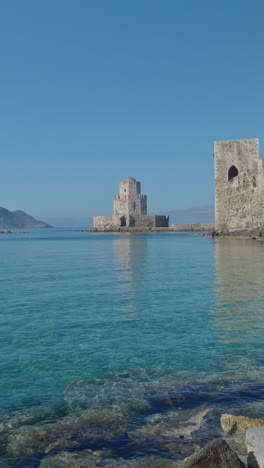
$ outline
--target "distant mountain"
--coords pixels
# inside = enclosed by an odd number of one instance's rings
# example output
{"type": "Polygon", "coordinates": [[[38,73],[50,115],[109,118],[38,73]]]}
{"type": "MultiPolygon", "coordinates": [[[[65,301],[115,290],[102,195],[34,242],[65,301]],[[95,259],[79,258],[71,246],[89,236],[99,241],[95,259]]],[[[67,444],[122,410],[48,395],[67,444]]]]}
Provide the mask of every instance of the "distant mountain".
{"type": "Polygon", "coordinates": [[[214,223],[214,205],[208,205],[206,206],[196,207],[184,209],[177,209],[162,213],[163,214],[169,215],[170,219],[169,220],[170,225],[176,223],[182,224],[189,223],[214,223]]]}
{"type": "Polygon", "coordinates": [[[44,222],[37,220],[23,211],[19,210],[12,212],[0,206],[0,228],[51,228],[52,226],[44,222]]]}

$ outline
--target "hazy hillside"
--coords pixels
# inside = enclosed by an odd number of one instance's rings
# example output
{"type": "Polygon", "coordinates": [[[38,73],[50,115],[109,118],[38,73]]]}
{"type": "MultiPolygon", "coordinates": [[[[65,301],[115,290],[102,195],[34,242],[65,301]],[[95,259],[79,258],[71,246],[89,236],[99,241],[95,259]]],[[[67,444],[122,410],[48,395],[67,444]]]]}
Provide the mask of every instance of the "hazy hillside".
{"type": "Polygon", "coordinates": [[[162,213],[163,214],[169,215],[170,219],[169,220],[170,225],[174,223],[184,223],[182,224],[189,223],[214,223],[214,205],[209,205],[207,206],[196,207],[184,209],[177,209],[162,213]]]}
{"type": "Polygon", "coordinates": [[[0,228],[49,228],[53,227],[44,222],[37,220],[23,211],[19,210],[12,212],[0,206],[0,228]]]}

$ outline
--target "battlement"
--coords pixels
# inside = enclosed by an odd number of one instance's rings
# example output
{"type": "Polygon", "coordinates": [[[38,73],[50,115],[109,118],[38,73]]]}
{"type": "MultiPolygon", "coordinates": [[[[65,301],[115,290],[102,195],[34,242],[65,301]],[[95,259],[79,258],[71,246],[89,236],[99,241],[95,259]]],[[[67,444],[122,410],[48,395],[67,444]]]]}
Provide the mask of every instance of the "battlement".
{"type": "MultiPolygon", "coordinates": [[[[118,200],[127,199],[129,198],[129,194],[123,194],[125,195],[120,196],[122,195],[116,195],[112,198],[114,198],[114,200],[118,200]]],[[[145,200],[147,199],[147,195],[143,194],[139,194],[139,196],[141,199],[145,200]]]]}

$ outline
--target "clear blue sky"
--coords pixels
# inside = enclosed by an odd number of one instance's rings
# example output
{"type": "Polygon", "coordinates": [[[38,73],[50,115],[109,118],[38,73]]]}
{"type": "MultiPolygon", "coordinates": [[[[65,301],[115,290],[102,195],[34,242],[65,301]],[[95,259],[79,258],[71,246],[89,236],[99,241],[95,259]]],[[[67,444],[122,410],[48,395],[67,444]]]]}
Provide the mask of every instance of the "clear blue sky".
{"type": "Polygon", "coordinates": [[[0,78],[0,141],[1,163],[0,206],[13,210],[22,209],[35,216],[54,223],[82,224],[86,217],[96,214],[112,214],[112,196],[118,193],[118,182],[129,175],[142,181],[142,192],[148,194],[150,212],[156,212],[209,205],[213,203],[213,140],[259,137],[264,142],[264,51],[264,1],[226,0],[220,1],[174,0],[12,0],[0,2],[0,47],[1,51],[0,78]]]}

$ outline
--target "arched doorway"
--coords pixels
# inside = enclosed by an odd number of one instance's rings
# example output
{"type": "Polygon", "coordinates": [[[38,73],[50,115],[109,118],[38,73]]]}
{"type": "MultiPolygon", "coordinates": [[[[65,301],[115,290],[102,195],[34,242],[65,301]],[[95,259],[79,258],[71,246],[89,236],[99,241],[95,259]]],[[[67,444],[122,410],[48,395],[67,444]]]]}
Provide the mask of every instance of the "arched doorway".
{"type": "Polygon", "coordinates": [[[126,217],[124,216],[123,215],[120,219],[120,225],[121,227],[125,227],[126,225],[126,217]]]}
{"type": "Polygon", "coordinates": [[[232,182],[238,175],[238,169],[233,165],[229,168],[228,173],[228,181],[232,182]]]}

